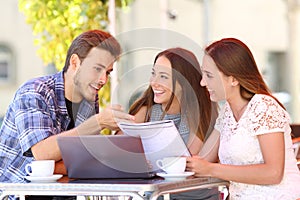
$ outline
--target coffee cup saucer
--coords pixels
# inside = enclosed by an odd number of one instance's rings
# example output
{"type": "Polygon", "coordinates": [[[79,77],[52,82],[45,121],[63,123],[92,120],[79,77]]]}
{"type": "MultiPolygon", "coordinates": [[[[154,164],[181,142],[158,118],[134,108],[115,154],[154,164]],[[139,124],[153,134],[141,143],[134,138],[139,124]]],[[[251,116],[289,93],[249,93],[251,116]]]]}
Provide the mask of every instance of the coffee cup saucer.
{"type": "Polygon", "coordinates": [[[62,174],[55,174],[51,176],[44,176],[40,177],[34,176],[25,176],[24,178],[32,182],[37,183],[44,183],[55,182],[63,176],[62,174]]]}
{"type": "Polygon", "coordinates": [[[178,180],[183,180],[190,176],[194,175],[196,173],[192,172],[188,172],[178,173],[173,173],[159,172],[161,173],[156,173],[156,175],[162,177],[166,180],[173,180],[171,181],[178,180]]]}

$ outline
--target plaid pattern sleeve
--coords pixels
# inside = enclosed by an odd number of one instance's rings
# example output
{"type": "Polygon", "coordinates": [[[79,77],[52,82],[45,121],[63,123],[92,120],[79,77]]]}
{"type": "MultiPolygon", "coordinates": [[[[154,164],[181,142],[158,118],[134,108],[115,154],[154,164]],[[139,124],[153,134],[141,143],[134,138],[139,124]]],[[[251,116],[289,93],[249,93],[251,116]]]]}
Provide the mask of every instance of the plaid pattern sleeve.
{"type": "Polygon", "coordinates": [[[31,154],[24,154],[36,143],[54,134],[60,133],[65,130],[69,121],[66,108],[65,107],[65,103],[59,100],[64,98],[64,91],[62,74],[58,73],[59,74],[35,79],[28,82],[20,87],[8,109],[1,128],[0,129],[0,141],[1,145],[0,150],[0,182],[24,182],[23,176],[26,175],[24,169],[25,165],[30,162],[33,158],[27,156],[31,154]]]}
{"type": "Polygon", "coordinates": [[[15,125],[17,129],[19,135],[19,139],[22,155],[35,144],[40,141],[52,135],[57,133],[55,126],[50,109],[51,109],[51,106],[48,106],[47,103],[41,95],[29,92],[27,92],[15,100],[15,112],[16,114],[14,119],[15,121],[15,125]]]}
{"type": "MultiPolygon", "coordinates": [[[[52,135],[59,134],[62,132],[67,130],[70,119],[66,106],[64,94],[64,87],[63,72],[58,73],[53,75],[37,78],[27,82],[17,91],[12,103],[10,104],[0,130],[0,182],[25,182],[23,177],[26,175],[24,169],[26,164],[32,161],[33,157],[32,158],[28,152],[34,144],[52,135]]],[[[76,126],[78,125],[97,112],[97,102],[88,102],[83,99],[78,112],[76,122],[76,126]]]]}
{"type": "Polygon", "coordinates": [[[27,157],[23,155],[27,152],[33,145],[47,137],[52,134],[53,124],[50,118],[46,112],[42,112],[41,109],[44,105],[44,104],[40,98],[33,98],[33,95],[27,93],[26,95],[22,95],[22,98],[15,100],[9,109],[5,119],[4,124],[1,129],[1,147],[0,156],[2,161],[0,165],[1,171],[1,176],[0,181],[6,181],[11,180],[15,182],[23,181],[22,177],[25,175],[23,169],[27,163],[31,161],[33,157],[27,157]],[[33,104],[36,104],[36,107],[32,107],[33,104]],[[25,98],[25,101],[21,100],[25,98]]]}

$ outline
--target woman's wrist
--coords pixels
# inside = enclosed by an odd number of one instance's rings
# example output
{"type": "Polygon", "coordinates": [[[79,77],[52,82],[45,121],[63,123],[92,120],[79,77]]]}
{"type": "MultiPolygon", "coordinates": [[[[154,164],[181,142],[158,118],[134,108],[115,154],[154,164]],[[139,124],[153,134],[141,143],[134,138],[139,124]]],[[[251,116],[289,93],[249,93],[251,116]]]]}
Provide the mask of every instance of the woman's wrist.
{"type": "Polygon", "coordinates": [[[207,167],[208,171],[208,175],[211,177],[217,177],[217,173],[216,172],[218,168],[219,164],[220,163],[209,163],[207,167]]]}

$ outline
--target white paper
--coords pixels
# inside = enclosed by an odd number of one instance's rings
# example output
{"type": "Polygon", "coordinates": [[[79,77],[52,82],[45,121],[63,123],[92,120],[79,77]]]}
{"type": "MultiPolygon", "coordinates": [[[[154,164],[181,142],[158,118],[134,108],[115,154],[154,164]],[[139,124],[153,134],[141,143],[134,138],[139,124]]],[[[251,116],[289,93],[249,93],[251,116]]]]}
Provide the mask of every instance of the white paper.
{"type": "Polygon", "coordinates": [[[190,156],[190,154],[173,121],[171,120],[162,120],[164,121],[159,121],[140,123],[129,123],[121,122],[118,124],[120,128],[124,134],[136,137],[141,137],[143,145],[146,158],[150,161],[155,171],[159,168],[155,164],[157,159],[161,159],[165,157],[174,156],[190,156]]]}

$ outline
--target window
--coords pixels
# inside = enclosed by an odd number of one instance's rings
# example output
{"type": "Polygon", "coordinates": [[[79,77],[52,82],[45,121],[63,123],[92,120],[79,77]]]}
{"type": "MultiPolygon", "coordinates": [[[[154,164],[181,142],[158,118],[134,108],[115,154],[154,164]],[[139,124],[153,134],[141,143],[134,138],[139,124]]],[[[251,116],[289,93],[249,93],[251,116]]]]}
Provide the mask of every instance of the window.
{"type": "Polygon", "coordinates": [[[267,67],[265,75],[267,83],[273,93],[273,94],[286,108],[289,113],[292,113],[291,106],[291,96],[289,92],[289,84],[288,73],[289,73],[286,67],[287,59],[287,53],[282,51],[272,51],[268,53],[267,67]]]}
{"type": "Polygon", "coordinates": [[[14,80],[14,75],[15,67],[13,63],[13,58],[12,51],[6,45],[0,44],[0,82],[1,84],[12,83],[14,80]]]}
{"type": "Polygon", "coordinates": [[[274,93],[275,92],[280,92],[286,89],[288,86],[286,82],[287,72],[285,65],[286,67],[286,62],[287,56],[286,52],[276,51],[270,51],[272,52],[268,52],[267,58],[268,58],[267,62],[267,66],[264,74],[268,85],[274,93]]]}

